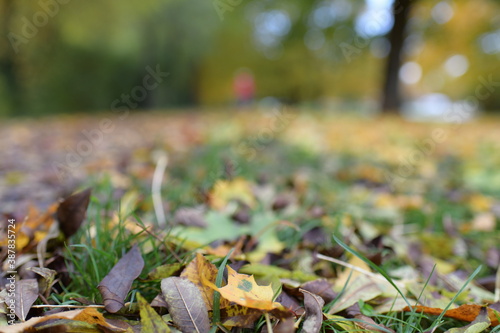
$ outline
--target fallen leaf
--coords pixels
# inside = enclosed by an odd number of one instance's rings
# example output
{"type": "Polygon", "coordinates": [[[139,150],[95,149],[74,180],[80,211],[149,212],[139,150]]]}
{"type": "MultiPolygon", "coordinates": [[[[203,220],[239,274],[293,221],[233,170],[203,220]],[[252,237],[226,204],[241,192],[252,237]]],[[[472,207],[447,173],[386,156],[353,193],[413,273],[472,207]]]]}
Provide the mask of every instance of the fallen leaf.
{"type": "Polygon", "coordinates": [[[488,315],[488,313],[487,309],[483,307],[481,309],[479,314],[474,321],[473,320],[470,324],[460,328],[453,328],[449,330],[448,330],[444,333],[478,333],[482,332],[488,328],[491,324],[491,321],[488,315]]]}
{"type": "Polygon", "coordinates": [[[295,297],[290,296],[289,294],[284,291],[282,291],[278,297],[277,296],[276,301],[280,303],[283,307],[287,309],[293,313],[297,315],[301,315],[305,312],[303,308],[295,297]]]}
{"type": "Polygon", "coordinates": [[[253,328],[255,325],[255,323],[258,319],[263,314],[261,310],[245,307],[235,304],[221,309],[221,321],[224,326],[228,328],[236,327],[245,328],[253,328]]]}
{"type": "Polygon", "coordinates": [[[358,320],[353,323],[357,326],[365,330],[372,332],[391,332],[395,333],[395,331],[381,324],[378,324],[370,317],[361,313],[360,309],[359,304],[355,304],[346,309],[347,314],[354,318],[358,320]]]}
{"type": "Polygon", "coordinates": [[[68,238],[78,231],[86,215],[86,211],[89,204],[90,198],[91,190],[90,188],[70,196],[61,202],[57,210],[57,219],[59,223],[59,228],[63,233],[66,238],[68,238]]]}
{"type": "Polygon", "coordinates": [[[306,312],[304,322],[302,327],[302,331],[306,333],[316,333],[320,331],[322,324],[323,318],[322,307],[324,306],[324,302],[323,298],[308,291],[300,289],[304,296],[304,304],[306,312]]]}
{"type": "Polygon", "coordinates": [[[36,332],[64,333],[71,332],[99,333],[102,332],[99,328],[92,324],[86,322],[67,319],[56,318],[52,319],[44,320],[36,324],[30,329],[36,332]]]}
{"type": "Polygon", "coordinates": [[[182,224],[182,225],[198,227],[203,228],[207,227],[207,223],[204,217],[204,207],[184,207],[177,210],[174,217],[174,222],[177,224],[182,224]]]}
{"type": "Polygon", "coordinates": [[[174,323],[183,333],[207,333],[210,329],[210,325],[208,316],[208,312],[200,291],[193,283],[185,278],[175,277],[170,277],[162,280],[161,285],[162,294],[167,304],[167,307],[174,323]]]}
{"type": "Polygon", "coordinates": [[[381,295],[383,291],[384,291],[380,285],[371,278],[364,275],[360,275],[352,282],[347,286],[337,301],[333,305],[327,313],[332,314],[337,313],[358,302],[360,300],[367,301],[381,295]]]}
{"type": "Polygon", "coordinates": [[[209,195],[210,203],[211,207],[217,210],[221,210],[232,200],[237,200],[242,202],[252,208],[255,204],[255,198],[252,191],[251,186],[249,182],[242,178],[237,178],[231,181],[227,181],[221,180],[217,181],[209,195]]]}
{"type": "Polygon", "coordinates": [[[167,308],[168,306],[164,299],[164,298],[160,292],[152,301],[151,304],[152,307],[162,307],[167,308]]]}
{"type": "Polygon", "coordinates": [[[253,276],[251,276],[244,274],[239,274],[229,266],[227,266],[228,272],[228,282],[226,286],[221,288],[217,288],[223,298],[240,305],[267,311],[281,307],[281,304],[272,301],[274,294],[271,285],[265,286],[258,286],[253,276]]]}
{"type": "MultiPolygon", "coordinates": [[[[15,306],[14,310],[16,315],[22,321],[24,321],[31,307],[38,297],[38,284],[36,279],[24,279],[26,280],[15,281],[15,293],[14,298],[15,306]]],[[[12,302],[11,298],[8,302],[12,302]]]]}
{"type": "Polygon", "coordinates": [[[344,331],[349,332],[355,332],[360,330],[356,327],[353,321],[337,315],[331,315],[327,313],[324,313],[325,317],[327,318],[328,322],[332,323],[341,327],[344,331]]]}
{"type": "Polygon", "coordinates": [[[46,268],[34,267],[27,268],[34,272],[43,277],[43,279],[39,281],[39,292],[47,297],[51,290],[55,282],[55,278],[57,274],[57,272],[51,269],[46,268]]]}
{"type": "Polygon", "coordinates": [[[295,280],[301,282],[313,281],[318,279],[318,277],[314,275],[305,273],[304,271],[298,270],[291,271],[277,266],[271,265],[266,265],[257,263],[254,263],[243,266],[240,271],[247,274],[261,276],[275,276],[281,279],[290,279],[295,280]]]}
{"type": "MultiPolygon", "coordinates": [[[[453,309],[446,311],[444,315],[446,317],[464,321],[473,322],[478,316],[483,306],[472,304],[465,304],[453,309]]],[[[433,315],[440,316],[444,309],[438,308],[433,308],[422,306],[415,306],[410,309],[409,307],[405,307],[402,311],[409,312],[414,311],[418,312],[422,312],[429,315],[433,315]]],[[[495,310],[487,307],[488,316],[491,322],[491,326],[495,326],[499,324],[499,321],[495,314],[495,310]]]]}
{"type": "Polygon", "coordinates": [[[323,298],[326,304],[332,301],[337,297],[337,293],[334,292],[332,288],[333,287],[331,283],[324,279],[319,279],[307,282],[302,285],[301,289],[308,291],[323,298]]]}
{"type": "Polygon", "coordinates": [[[103,331],[111,333],[116,332],[123,332],[132,333],[131,328],[122,328],[107,322],[105,318],[94,308],[86,308],[84,309],[68,311],[40,317],[34,317],[25,322],[1,328],[0,332],[5,333],[17,333],[41,331],[42,332],[76,332],[80,333],[85,332],[90,333],[94,332],[99,333],[103,331]]]}
{"type": "MultiPolygon", "coordinates": [[[[14,225],[16,234],[16,249],[19,254],[30,251],[33,247],[37,246],[38,242],[46,236],[49,230],[54,223],[54,219],[53,215],[57,210],[59,203],[53,203],[44,213],[40,213],[36,207],[32,206],[29,207],[28,213],[23,221],[14,225]]],[[[8,237],[0,237],[0,246],[8,246],[8,237]]]]}
{"type": "Polygon", "coordinates": [[[280,321],[273,329],[273,333],[293,333],[296,331],[295,327],[295,323],[294,319],[291,317],[280,321]]]}
{"type": "Polygon", "coordinates": [[[101,282],[98,286],[98,288],[104,300],[105,309],[109,312],[114,313],[120,310],[124,304],[124,300],[129,292],[133,282],[140,274],[144,266],[144,262],[137,245],[134,245],[130,251],[122,257],[101,282]]]}
{"type": "Polygon", "coordinates": [[[495,230],[496,226],[496,219],[494,214],[490,212],[485,212],[479,214],[475,216],[472,222],[472,229],[477,231],[488,232],[492,232],[495,230]]]}
{"type": "Polygon", "coordinates": [[[114,329],[115,327],[107,322],[103,315],[102,315],[97,309],[93,308],[88,307],[90,308],[85,308],[82,312],[78,313],[73,319],[73,320],[78,321],[80,321],[99,326],[100,327],[105,327],[109,329],[114,329]]]}
{"type": "Polygon", "coordinates": [[[163,279],[169,277],[173,275],[181,269],[183,265],[179,263],[174,263],[172,264],[167,264],[159,266],[152,270],[148,275],[147,280],[152,280],[163,279]]]}
{"type": "Polygon", "coordinates": [[[166,333],[171,332],[170,328],[161,317],[148,303],[138,292],[137,299],[139,304],[139,308],[141,320],[141,333],[166,333]]]}
{"type": "MultiPolygon", "coordinates": [[[[195,259],[189,263],[183,271],[180,276],[186,278],[195,284],[201,292],[204,301],[209,311],[213,309],[213,304],[214,290],[210,285],[214,285],[218,271],[217,267],[208,261],[204,256],[197,252],[195,259]]],[[[229,305],[227,301],[221,300],[223,301],[219,308],[222,308],[229,305]]]]}

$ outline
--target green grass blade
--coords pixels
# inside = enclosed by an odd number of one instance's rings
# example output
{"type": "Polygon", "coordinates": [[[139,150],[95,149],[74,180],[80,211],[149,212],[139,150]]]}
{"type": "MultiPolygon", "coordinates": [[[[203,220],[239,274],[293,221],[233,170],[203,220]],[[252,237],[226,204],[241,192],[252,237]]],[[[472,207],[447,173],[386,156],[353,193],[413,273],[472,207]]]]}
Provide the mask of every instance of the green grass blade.
{"type": "Polygon", "coordinates": [[[397,291],[401,296],[408,306],[411,308],[411,304],[399,288],[393,281],[391,277],[380,267],[375,264],[371,261],[356,251],[352,249],[347,245],[340,240],[339,238],[334,235],[333,234],[333,239],[342,247],[347,251],[362,260],[367,264],[374,270],[381,274],[397,291]]]}
{"type": "MultiPolygon", "coordinates": [[[[216,328],[217,330],[217,325],[220,321],[220,294],[218,291],[214,291],[213,312],[213,318],[212,316],[214,326],[212,328],[211,332],[215,332],[216,328]]],[[[220,288],[222,284],[224,269],[225,268],[228,261],[234,250],[234,248],[229,251],[229,252],[223,260],[219,267],[218,272],[215,283],[218,288],[220,288]]]]}
{"type": "Polygon", "coordinates": [[[444,308],[442,312],[434,322],[434,323],[431,327],[431,329],[433,329],[439,325],[439,323],[444,316],[446,312],[451,306],[466,287],[482,269],[482,265],[480,265],[471,275],[466,281],[465,283],[455,295],[451,300],[448,305],[444,308]]]}

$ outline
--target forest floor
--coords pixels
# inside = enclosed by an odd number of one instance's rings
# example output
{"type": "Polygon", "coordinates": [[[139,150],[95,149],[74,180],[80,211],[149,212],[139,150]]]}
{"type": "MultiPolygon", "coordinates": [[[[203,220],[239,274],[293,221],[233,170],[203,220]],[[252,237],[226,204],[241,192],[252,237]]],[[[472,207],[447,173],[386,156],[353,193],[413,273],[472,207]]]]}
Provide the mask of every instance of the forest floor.
{"type": "Polygon", "coordinates": [[[341,332],[364,331],[391,332],[497,332],[500,328],[500,153],[499,117],[484,117],[470,122],[454,124],[409,122],[397,117],[357,117],[325,112],[303,112],[286,109],[220,112],[197,110],[165,113],[153,112],[4,120],[0,125],[0,210],[2,277],[0,297],[0,332],[22,332],[29,326],[31,332],[217,332],[341,332]]]}

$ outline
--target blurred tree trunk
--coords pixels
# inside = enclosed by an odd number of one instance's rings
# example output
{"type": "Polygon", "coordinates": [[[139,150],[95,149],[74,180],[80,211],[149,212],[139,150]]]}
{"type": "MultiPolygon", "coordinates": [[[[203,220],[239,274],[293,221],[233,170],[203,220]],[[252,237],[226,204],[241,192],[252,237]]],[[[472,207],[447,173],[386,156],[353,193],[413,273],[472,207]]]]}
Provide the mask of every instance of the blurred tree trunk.
{"type": "Polygon", "coordinates": [[[387,60],[385,71],[385,76],[382,95],[381,108],[384,113],[395,113],[399,112],[402,103],[402,99],[399,82],[399,70],[401,66],[402,58],[402,52],[409,15],[413,0],[395,0],[393,6],[393,14],[394,24],[388,35],[388,39],[390,43],[390,51],[387,60]]]}

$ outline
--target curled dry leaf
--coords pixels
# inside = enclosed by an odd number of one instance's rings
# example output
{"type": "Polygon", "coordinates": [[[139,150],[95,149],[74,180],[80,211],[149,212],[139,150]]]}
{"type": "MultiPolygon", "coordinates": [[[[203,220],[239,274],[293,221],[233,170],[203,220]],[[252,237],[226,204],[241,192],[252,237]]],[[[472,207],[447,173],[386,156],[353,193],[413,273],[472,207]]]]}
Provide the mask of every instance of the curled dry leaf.
{"type": "Polygon", "coordinates": [[[99,284],[98,288],[104,300],[105,309],[109,312],[114,313],[118,311],[123,307],[125,298],[130,290],[132,283],[140,274],[144,266],[144,262],[137,245],[134,245],[128,253],[124,255],[99,284]]]}
{"type": "Polygon", "coordinates": [[[161,285],[162,293],[173,321],[178,328],[184,333],[207,333],[210,329],[210,325],[206,306],[200,291],[192,282],[184,278],[176,277],[170,277],[162,280],[161,285]]]}
{"type": "Polygon", "coordinates": [[[304,304],[306,312],[305,319],[303,324],[302,331],[306,333],[316,333],[320,331],[323,319],[322,307],[324,306],[324,302],[323,298],[308,291],[301,289],[300,290],[304,295],[304,304]]]}
{"type": "Polygon", "coordinates": [[[287,309],[296,315],[299,316],[305,313],[305,311],[296,298],[290,295],[286,292],[282,290],[280,294],[276,299],[276,301],[283,305],[283,307],[287,309]]]}
{"type": "Polygon", "coordinates": [[[273,333],[292,333],[296,331],[295,326],[295,322],[293,318],[291,317],[280,321],[277,325],[277,326],[273,328],[273,333]]]}
{"type": "Polygon", "coordinates": [[[333,301],[337,297],[337,293],[333,292],[333,285],[325,279],[318,279],[316,280],[307,282],[302,285],[301,289],[308,291],[319,296],[323,298],[326,303],[333,301]]]}
{"type": "Polygon", "coordinates": [[[34,267],[27,268],[36,273],[42,277],[43,278],[39,283],[39,292],[47,297],[56,281],[55,282],[55,278],[57,274],[57,272],[51,269],[46,268],[34,267]]]}
{"type": "Polygon", "coordinates": [[[90,188],[70,196],[61,202],[57,210],[57,220],[58,220],[60,229],[63,233],[66,238],[72,236],[80,227],[85,217],[87,208],[89,204],[90,198],[91,190],[90,188]]]}

